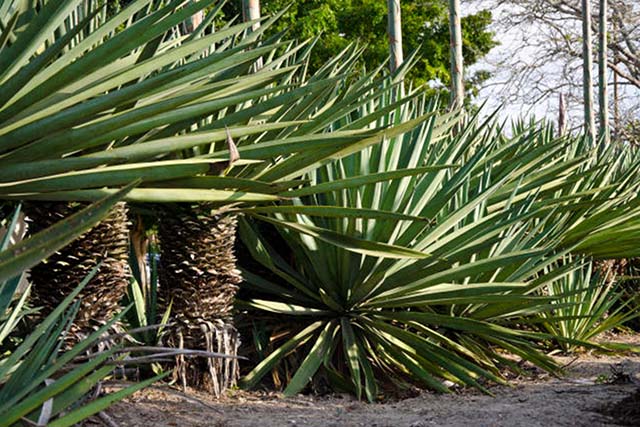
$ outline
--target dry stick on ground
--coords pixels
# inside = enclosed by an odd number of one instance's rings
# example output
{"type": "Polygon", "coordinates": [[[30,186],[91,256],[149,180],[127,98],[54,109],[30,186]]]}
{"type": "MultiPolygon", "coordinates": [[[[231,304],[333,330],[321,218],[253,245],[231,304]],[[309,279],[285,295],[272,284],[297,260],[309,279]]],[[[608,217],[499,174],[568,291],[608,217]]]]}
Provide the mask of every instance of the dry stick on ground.
{"type": "Polygon", "coordinates": [[[98,412],[98,417],[103,424],[104,424],[108,427],[119,427],[119,426],[106,412],[102,411],[98,412]]]}

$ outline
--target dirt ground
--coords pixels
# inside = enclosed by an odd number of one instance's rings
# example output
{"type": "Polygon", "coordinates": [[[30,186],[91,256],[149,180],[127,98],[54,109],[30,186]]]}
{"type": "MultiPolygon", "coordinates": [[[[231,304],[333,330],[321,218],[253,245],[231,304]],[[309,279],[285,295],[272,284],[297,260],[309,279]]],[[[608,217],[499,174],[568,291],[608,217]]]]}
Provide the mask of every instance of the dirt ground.
{"type": "MultiPolygon", "coordinates": [[[[235,391],[218,401],[202,393],[157,387],[140,392],[108,410],[108,415],[120,426],[159,426],[265,427],[288,426],[336,427],[357,427],[496,426],[522,427],[551,426],[618,426],[611,416],[602,414],[604,408],[634,396],[640,385],[640,354],[606,355],[587,353],[576,357],[556,357],[560,364],[567,365],[565,378],[556,378],[540,371],[532,370],[532,377],[512,379],[512,387],[494,386],[491,390],[496,397],[488,396],[473,390],[466,390],[448,395],[440,395],[424,392],[415,397],[399,401],[377,404],[366,404],[344,395],[325,397],[303,396],[284,398],[274,393],[251,393],[235,391]]],[[[640,335],[615,340],[640,344],[640,335]]]]}

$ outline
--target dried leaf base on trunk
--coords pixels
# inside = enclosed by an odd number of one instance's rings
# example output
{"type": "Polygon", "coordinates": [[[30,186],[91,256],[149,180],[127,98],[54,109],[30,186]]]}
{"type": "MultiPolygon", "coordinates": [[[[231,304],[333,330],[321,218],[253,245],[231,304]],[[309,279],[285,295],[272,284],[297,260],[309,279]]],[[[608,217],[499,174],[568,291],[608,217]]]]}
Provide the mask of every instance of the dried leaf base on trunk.
{"type": "MultiPolygon", "coordinates": [[[[224,353],[231,356],[236,356],[239,344],[238,333],[233,325],[232,314],[234,300],[241,278],[236,266],[234,251],[236,220],[234,216],[214,212],[207,206],[189,207],[164,212],[161,216],[159,231],[161,252],[159,293],[161,305],[167,307],[170,303],[172,322],[176,325],[167,333],[166,343],[175,347],[224,353]]],[[[174,375],[181,384],[203,389],[217,396],[236,383],[239,373],[236,359],[206,359],[181,356],[176,359],[174,375]]]]}
{"type": "MultiPolygon", "coordinates": [[[[189,386],[206,391],[217,397],[221,396],[225,390],[236,385],[239,374],[239,366],[236,358],[212,358],[196,357],[185,355],[180,355],[175,358],[175,362],[173,379],[185,388],[189,386]]],[[[168,335],[165,344],[173,348],[186,349],[195,349],[224,354],[231,356],[237,356],[240,342],[238,333],[233,324],[218,319],[213,321],[203,322],[196,325],[189,325],[185,324],[174,326],[168,335]]]]}
{"type": "MultiPolygon", "coordinates": [[[[71,293],[98,263],[102,262],[100,270],[85,287],[79,297],[81,304],[72,328],[69,341],[76,342],[106,323],[120,308],[120,302],[126,291],[130,275],[128,266],[129,228],[126,204],[118,203],[106,219],[79,238],[31,269],[29,277],[33,285],[31,296],[33,306],[44,308],[40,314],[45,316],[55,309],[64,298],[71,293]]],[[[34,234],[73,214],[82,208],[82,204],[63,203],[31,202],[25,205],[25,213],[28,219],[30,233],[34,234]]]]}

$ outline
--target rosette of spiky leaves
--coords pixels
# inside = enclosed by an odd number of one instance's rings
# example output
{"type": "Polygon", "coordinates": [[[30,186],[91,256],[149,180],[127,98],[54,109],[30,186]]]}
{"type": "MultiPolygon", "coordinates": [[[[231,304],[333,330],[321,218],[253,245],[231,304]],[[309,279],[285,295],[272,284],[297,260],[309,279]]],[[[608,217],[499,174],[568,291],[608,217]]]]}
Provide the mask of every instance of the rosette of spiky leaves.
{"type": "MultiPolygon", "coordinates": [[[[631,309],[632,300],[624,300],[625,293],[620,281],[621,277],[613,274],[606,268],[594,269],[592,262],[585,261],[582,265],[578,265],[572,272],[555,280],[546,287],[545,292],[549,296],[560,296],[554,303],[553,315],[546,313],[540,313],[542,327],[554,335],[568,340],[557,340],[555,344],[564,352],[572,352],[579,348],[579,342],[589,342],[604,332],[611,331],[640,316],[640,311],[631,309]]],[[[620,349],[624,347],[614,343],[610,347],[620,349]]],[[[551,271],[554,266],[548,267],[551,271]]],[[[606,347],[607,343],[601,344],[606,347]]]]}
{"type": "Polygon", "coordinates": [[[507,184],[492,197],[490,209],[496,209],[506,205],[535,195],[537,207],[549,206],[561,204],[566,208],[552,211],[545,227],[558,240],[561,247],[576,253],[585,254],[598,259],[629,258],[638,255],[637,239],[640,235],[640,225],[637,219],[640,212],[640,204],[636,196],[640,188],[640,152],[626,145],[613,143],[609,145],[595,148],[588,139],[578,136],[555,138],[553,125],[519,122],[512,127],[513,137],[497,135],[501,161],[494,155],[489,158],[496,161],[494,169],[495,176],[502,176],[511,170],[510,164],[527,159],[528,163],[521,171],[520,179],[507,184]],[[512,192],[516,186],[520,186],[521,192],[512,199],[512,192]],[[517,144],[523,137],[527,140],[527,144],[517,144]]]}
{"type": "MultiPolygon", "coordinates": [[[[411,131],[309,173],[310,186],[285,193],[292,198],[290,216],[265,206],[245,210],[277,227],[293,259],[285,259],[249,220],[239,223],[244,243],[262,265],[273,273],[272,279],[244,272],[251,298],[243,306],[280,316],[282,325],[271,331],[271,352],[243,381],[252,387],[294,351],[300,363],[288,383],[285,394],[300,392],[320,372],[338,388],[346,388],[375,400],[378,379],[417,382],[444,392],[443,379],[483,388],[481,378],[503,382],[499,366],[511,363],[501,354],[509,352],[549,370],[555,369],[554,363],[542,353],[541,341],[552,339],[552,335],[519,329],[522,320],[549,309],[560,295],[544,295],[540,290],[575,267],[571,264],[540,274],[566,251],[576,248],[567,241],[569,225],[552,221],[572,214],[583,215],[603,201],[597,197],[609,189],[600,185],[588,151],[571,155],[576,142],[552,138],[545,128],[535,128],[507,137],[491,121],[479,126],[473,121],[453,137],[439,131],[434,117],[411,131]],[[566,190],[583,178],[592,183],[589,189],[552,201],[552,190],[566,190]],[[351,216],[341,217],[335,207],[351,210],[351,216]],[[388,247],[371,247],[373,241],[388,247]]],[[[425,112],[425,101],[418,99],[379,117],[380,122],[388,124],[409,120],[425,112]]],[[[367,108],[383,110],[385,99],[370,103],[367,108]]],[[[352,124],[345,118],[336,127],[346,129],[352,124]]]]}

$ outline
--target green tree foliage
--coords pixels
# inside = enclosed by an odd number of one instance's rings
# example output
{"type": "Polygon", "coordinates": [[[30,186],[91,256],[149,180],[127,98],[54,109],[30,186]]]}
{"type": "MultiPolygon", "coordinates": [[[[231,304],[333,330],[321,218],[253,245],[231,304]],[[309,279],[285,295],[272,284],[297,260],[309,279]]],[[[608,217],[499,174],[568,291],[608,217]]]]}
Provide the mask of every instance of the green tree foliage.
{"type": "MultiPolygon", "coordinates": [[[[312,71],[318,68],[350,43],[357,41],[368,46],[362,58],[367,69],[372,69],[387,60],[389,54],[387,35],[387,15],[386,2],[378,0],[297,0],[273,28],[277,31],[287,30],[289,37],[303,39],[321,35],[321,39],[314,50],[311,66],[312,71]]],[[[415,84],[422,84],[434,80],[440,81],[444,86],[449,86],[449,37],[447,3],[443,0],[403,0],[401,4],[404,49],[407,54],[417,48],[421,48],[421,60],[408,74],[408,79],[415,84]]],[[[465,65],[472,65],[497,44],[488,28],[492,18],[490,12],[485,10],[463,18],[462,22],[465,65]]],[[[290,0],[262,0],[261,5],[263,15],[275,13],[290,4],[290,0]]],[[[225,13],[227,17],[242,14],[240,1],[227,3],[225,13]]],[[[469,76],[471,84],[469,89],[473,91],[473,84],[479,83],[478,77],[487,78],[486,72],[474,76],[469,76]]]]}

